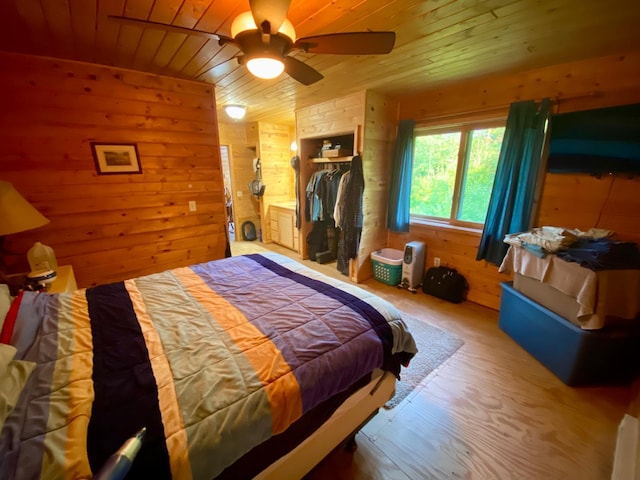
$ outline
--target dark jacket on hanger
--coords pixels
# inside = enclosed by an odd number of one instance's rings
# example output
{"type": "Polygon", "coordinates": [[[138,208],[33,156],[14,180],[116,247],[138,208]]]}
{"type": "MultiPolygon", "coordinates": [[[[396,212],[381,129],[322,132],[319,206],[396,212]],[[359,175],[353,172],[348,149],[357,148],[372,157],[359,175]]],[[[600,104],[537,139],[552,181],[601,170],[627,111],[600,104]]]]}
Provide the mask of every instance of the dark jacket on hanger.
{"type": "Polygon", "coordinates": [[[364,186],[364,180],[362,162],[362,158],[358,155],[353,157],[351,163],[350,174],[344,186],[344,207],[339,226],[343,232],[344,237],[344,252],[348,258],[356,258],[358,254],[359,244],[363,222],[363,212],[362,205],[364,186]]]}

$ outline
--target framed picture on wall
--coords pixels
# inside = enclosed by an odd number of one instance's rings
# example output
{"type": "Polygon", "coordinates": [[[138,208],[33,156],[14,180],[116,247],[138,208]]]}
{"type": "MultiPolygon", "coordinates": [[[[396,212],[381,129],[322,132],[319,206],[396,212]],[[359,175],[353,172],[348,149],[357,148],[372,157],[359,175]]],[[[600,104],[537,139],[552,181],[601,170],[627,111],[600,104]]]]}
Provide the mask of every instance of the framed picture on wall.
{"type": "Polygon", "coordinates": [[[91,142],[91,146],[97,171],[99,175],[112,174],[129,174],[142,173],[142,171],[136,144],[100,143],[91,142]]]}

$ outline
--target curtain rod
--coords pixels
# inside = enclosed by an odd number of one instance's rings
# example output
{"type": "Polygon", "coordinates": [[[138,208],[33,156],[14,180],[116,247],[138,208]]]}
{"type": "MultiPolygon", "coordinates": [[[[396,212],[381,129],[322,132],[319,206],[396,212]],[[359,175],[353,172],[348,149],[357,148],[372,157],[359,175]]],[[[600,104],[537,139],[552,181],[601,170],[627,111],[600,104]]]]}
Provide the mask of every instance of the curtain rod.
{"type": "MultiPolygon", "coordinates": [[[[510,107],[511,103],[459,112],[423,117],[415,120],[417,126],[421,124],[436,122],[451,119],[462,119],[466,117],[481,116],[485,115],[489,117],[492,115],[506,116],[510,107]]],[[[603,96],[603,92],[599,91],[593,91],[588,93],[565,96],[558,95],[531,99],[536,102],[540,102],[544,98],[549,98],[556,113],[559,106],[572,101],[589,98],[598,98],[603,96]]],[[[515,100],[513,103],[527,100],[515,100]]]]}
{"type": "Polygon", "coordinates": [[[505,118],[508,112],[509,106],[505,106],[495,107],[455,113],[444,114],[421,118],[415,120],[416,127],[425,126],[435,124],[441,125],[449,123],[450,124],[458,124],[469,123],[480,120],[489,121],[491,120],[505,118]]]}

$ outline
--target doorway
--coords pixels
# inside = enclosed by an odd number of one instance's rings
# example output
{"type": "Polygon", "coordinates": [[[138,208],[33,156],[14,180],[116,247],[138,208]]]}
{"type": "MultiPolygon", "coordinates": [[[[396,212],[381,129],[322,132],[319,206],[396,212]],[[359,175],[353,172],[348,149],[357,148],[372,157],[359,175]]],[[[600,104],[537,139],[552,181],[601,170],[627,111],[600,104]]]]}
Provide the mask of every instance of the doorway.
{"type": "Polygon", "coordinates": [[[235,227],[233,205],[233,198],[230,163],[230,149],[228,145],[221,145],[220,149],[222,169],[226,207],[227,222],[230,240],[235,240],[235,227]]]}

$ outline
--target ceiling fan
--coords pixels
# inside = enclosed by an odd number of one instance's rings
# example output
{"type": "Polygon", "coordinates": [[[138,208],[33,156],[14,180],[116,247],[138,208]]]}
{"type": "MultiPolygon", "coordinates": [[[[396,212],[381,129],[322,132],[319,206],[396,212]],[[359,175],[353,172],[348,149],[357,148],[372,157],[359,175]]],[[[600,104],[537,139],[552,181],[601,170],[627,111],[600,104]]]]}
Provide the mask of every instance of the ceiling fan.
{"type": "Polygon", "coordinates": [[[242,65],[246,65],[249,71],[257,77],[266,79],[275,78],[284,72],[304,85],[310,85],[325,77],[316,70],[289,54],[299,51],[323,54],[356,55],[387,54],[393,49],[395,41],[395,32],[355,32],[337,33],[313,36],[296,39],[294,27],[286,17],[292,0],[249,0],[250,10],[237,16],[231,24],[231,37],[167,24],[118,16],[109,16],[110,19],[119,23],[159,29],[169,32],[201,36],[217,39],[220,46],[231,45],[236,47],[241,51],[234,57],[242,65]]]}

